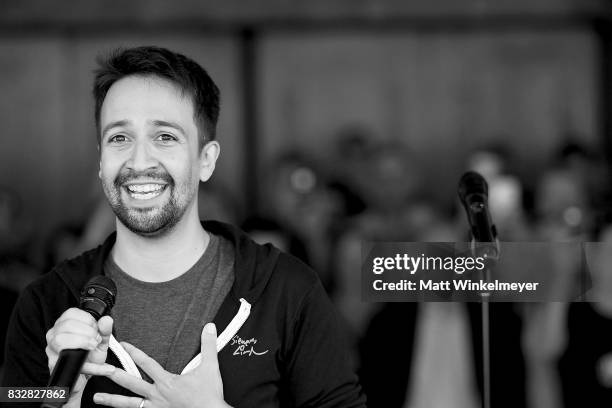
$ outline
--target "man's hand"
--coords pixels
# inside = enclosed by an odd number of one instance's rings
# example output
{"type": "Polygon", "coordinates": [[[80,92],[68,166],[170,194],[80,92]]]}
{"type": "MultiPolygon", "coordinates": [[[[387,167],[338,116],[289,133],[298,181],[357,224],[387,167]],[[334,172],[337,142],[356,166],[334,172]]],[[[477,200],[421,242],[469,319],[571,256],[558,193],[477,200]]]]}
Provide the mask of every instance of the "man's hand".
{"type": "Polygon", "coordinates": [[[201,337],[201,363],[193,370],[182,375],[178,375],[167,372],[154,360],[135,347],[126,343],[122,343],[137,365],[143,369],[153,380],[153,384],[130,375],[123,370],[117,369],[106,376],[119,385],[143,397],[130,397],[112,394],[98,393],[94,394],[94,402],[117,408],[187,408],[200,407],[213,408],[228,407],[223,398],[223,386],[218,364],[216,346],[217,333],[214,323],[208,323],[203,329],[201,337]]]}
{"type": "Polygon", "coordinates": [[[105,375],[114,370],[113,366],[105,364],[110,336],[112,332],[113,322],[111,316],[104,316],[97,322],[89,313],[77,308],[70,308],[61,315],[46,335],[47,345],[45,349],[48,360],[49,371],[52,372],[58,360],[60,351],[66,349],[80,349],[89,350],[88,356],[65,407],[79,407],[82,393],[88,377],[92,375],[105,375]]]}

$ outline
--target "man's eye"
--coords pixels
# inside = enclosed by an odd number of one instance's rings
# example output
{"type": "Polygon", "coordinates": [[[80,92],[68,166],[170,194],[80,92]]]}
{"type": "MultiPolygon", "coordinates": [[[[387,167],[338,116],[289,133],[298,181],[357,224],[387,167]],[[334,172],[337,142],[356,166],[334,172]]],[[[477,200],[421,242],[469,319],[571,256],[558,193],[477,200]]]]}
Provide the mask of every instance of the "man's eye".
{"type": "Polygon", "coordinates": [[[161,134],[158,136],[158,140],[164,143],[168,143],[172,142],[177,141],[177,138],[175,136],[168,134],[161,134]]]}
{"type": "Polygon", "coordinates": [[[127,141],[127,139],[125,135],[116,135],[112,137],[109,140],[110,143],[123,143],[127,141]]]}

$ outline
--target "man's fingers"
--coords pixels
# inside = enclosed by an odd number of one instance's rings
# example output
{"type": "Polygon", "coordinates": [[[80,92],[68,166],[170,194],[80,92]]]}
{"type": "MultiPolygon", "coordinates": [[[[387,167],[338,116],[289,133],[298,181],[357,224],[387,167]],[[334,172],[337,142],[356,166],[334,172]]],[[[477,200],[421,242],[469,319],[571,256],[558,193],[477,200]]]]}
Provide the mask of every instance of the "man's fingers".
{"type": "Polygon", "coordinates": [[[196,375],[201,375],[213,388],[220,399],[223,400],[223,386],[219,368],[217,353],[217,333],[215,323],[208,323],[203,328],[201,336],[201,361],[198,367],[195,369],[196,375]]]}
{"type": "Polygon", "coordinates": [[[101,393],[96,393],[93,398],[95,403],[107,406],[111,406],[117,408],[138,408],[143,398],[137,397],[128,397],[121,395],[101,393]]]}
{"type": "Polygon", "coordinates": [[[109,343],[110,337],[112,333],[113,323],[113,319],[109,316],[104,316],[98,320],[98,329],[102,339],[101,345],[107,348],[109,343]]]}
{"type": "Polygon", "coordinates": [[[93,350],[98,346],[99,342],[95,339],[88,336],[84,336],[80,334],[72,333],[57,333],[53,338],[50,344],[49,344],[53,351],[58,352],[65,349],[78,349],[93,350]]]}
{"type": "Polygon", "coordinates": [[[128,343],[123,342],[121,343],[137,365],[143,369],[155,382],[162,379],[166,376],[167,372],[163,368],[163,367],[145,353],[134,346],[128,343]]]}
{"type": "Polygon", "coordinates": [[[110,379],[117,384],[139,395],[147,397],[151,395],[151,392],[154,387],[155,386],[143,380],[129,374],[125,371],[120,369],[116,369],[105,376],[107,376],[110,379]]]}
{"type": "Polygon", "coordinates": [[[113,321],[112,317],[108,316],[102,316],[97,323],[98,325],[98,329],[101,335],[103,336],[107,336],[107,337],[111,335],[113,326],[113,321]]]}
{"type": "Polygon", "coordinates": [[[61,322],[56,323],[53,329],[55,333],[75,333],[87,336],[94,338],[99,337],[98,328],[97,326],[93,327],[88,324],[81,321],[75,320],[64,320],[61,322]]]}
{"type": "Polygon", "coordinates": [[[52,328],[48,330],[45,336],[45,337],[47,344],[49,344],[53,337],[55,332],[54,328],[52,328]]]}
{"type": "Polygon", "coordinates": [[[114,371],[119,370],[115,366],[108,364],[99,364],[88,362],[86,362],[83,366],[81,370],[83,374],[99,376],[107,376],[111,375],[114,371]]]}
{"type": "Polygon", "coordinates": [[[216,347],[217,339],[217,334],[216,327],[214,323],[209,323],[204,326],[202,331],[201,338],[201,351],[202,361],[201,366],[208,363],[218,364],[217,357],[217,351],[216,347]]]}
{"type": "Polygon", "coordinates": [[[65,320],[77,320],[87,324],[93,328],[97,329],[96,320],[92,315],[85,311],[78,308],[70,308],[63,313],[59,318],[56,323],[62,322],[65,320]]]}
{"type": "Polygon", "coordinates": [[[48,363],[49,371],[51,372],[55,366],[57,362],[58,356],[59,355],[54,352],[53,353],[48,345],[45,349],[45,352],[48,358],[48,363]]]}

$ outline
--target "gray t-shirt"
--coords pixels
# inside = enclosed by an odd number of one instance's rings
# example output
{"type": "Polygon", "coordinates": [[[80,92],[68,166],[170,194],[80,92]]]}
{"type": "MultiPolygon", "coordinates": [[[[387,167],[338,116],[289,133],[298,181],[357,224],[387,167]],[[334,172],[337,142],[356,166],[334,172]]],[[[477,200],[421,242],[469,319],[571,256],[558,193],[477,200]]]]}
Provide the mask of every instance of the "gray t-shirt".
{"type": "Polygon", "coordinates": [[[169,372],[178,374],[200,349],[200,337],[203,326],[214,318],[221,304],[229,292],[234,280],[234,251],[233,244],[224,238],[210,234],[210,242],[202,257],[188,270],[178,277],[166,282],[146,282],[135,279],[119,268],[110,255],[106,261],[104,267],[106,275],[113,279],[117,286],[116,302],[111,314],[114,320],[114,334],[118,341],[125,341],[136,346],[158,362],[169,372]]]}

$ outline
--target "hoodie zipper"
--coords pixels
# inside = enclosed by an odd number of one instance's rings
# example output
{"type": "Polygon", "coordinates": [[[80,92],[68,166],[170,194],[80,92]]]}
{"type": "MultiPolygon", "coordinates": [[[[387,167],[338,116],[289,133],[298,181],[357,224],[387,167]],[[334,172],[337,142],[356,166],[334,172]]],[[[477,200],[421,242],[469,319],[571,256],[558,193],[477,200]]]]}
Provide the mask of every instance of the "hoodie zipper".
{"type": "MultiPolygon", "coordinates": [[[[251,308],[251,304],[247,302],[244,298],[240,298],[240,307],[237,313],[217,339],[217,352],[223,349],[239,330],[249,317],[251,308]]],[[[109,348],[117,357],[122,368],[128,373],[139,378],[142,378],[139,371],[131,357],[119,342],[115,338],[111,333],[109,344],[109,348]]],[[[201,363],[201,352],[186,365],[181,374],[186,373],[196,368],[201,363]]]]}

